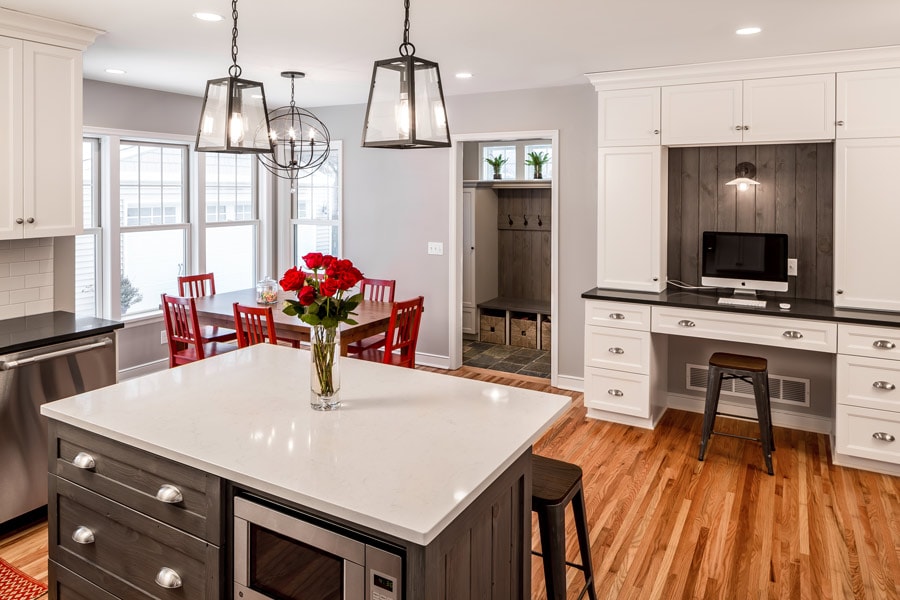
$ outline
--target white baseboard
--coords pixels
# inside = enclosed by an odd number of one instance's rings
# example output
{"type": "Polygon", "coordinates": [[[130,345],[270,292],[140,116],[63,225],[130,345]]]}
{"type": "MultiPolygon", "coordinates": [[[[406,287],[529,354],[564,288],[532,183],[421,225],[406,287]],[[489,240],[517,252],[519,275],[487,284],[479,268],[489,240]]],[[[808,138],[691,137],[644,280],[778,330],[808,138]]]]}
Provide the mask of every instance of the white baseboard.
{"type": "Polygon", "coordinates": [[[450,361],[449,356],[435,355],[433,354],[417,352],[416,355],[416,364],[418,365],[444,369],[450,369],[450,361]]]}
{"type": "MultiPolygon", "coordinates": [[[[772,413],[773,425],[817,433],[831,435],[834,421],[830,418],[787,411],[773,408],[772,413]]],[[[705,401],[704,397],[700,397],[671,393],[667,395],[667,407],[703,414],[705,401]]],[[[744,404],[734,403],[722,398],[719,403],[720,412],[726,412],[754,419],[756,415],[755,408],[744,404]]]]}
{"type": "Polygon", "coordinates": [[[836,451],[836,446],[834,437],[832,435],[831,440],[832,460],[835,465],[876,472],[893,476],[900,476],[900,465],[842,454],[836,451]]]}
{"type": "Polygon", "coordinates": [[[118,381],[122,381],[133,378],[164,370],[168,367],[168,358],[163,359],[134,366],[119,370],[118,375],[118,381]]]}
{"type": "Polygon", "coordinates": [[[584,392],[584,379],[585,378],[559,374],[557,377],[555,387],[566,390],[578,392],[584,392]]]}

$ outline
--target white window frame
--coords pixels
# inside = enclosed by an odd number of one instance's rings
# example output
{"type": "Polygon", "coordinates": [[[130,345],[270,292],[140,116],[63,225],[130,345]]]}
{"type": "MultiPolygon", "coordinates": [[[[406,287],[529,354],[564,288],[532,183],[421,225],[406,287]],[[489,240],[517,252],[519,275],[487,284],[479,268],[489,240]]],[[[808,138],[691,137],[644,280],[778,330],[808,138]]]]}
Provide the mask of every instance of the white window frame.
{"type": "MultiPolygon", "coordinates": [[[[94,313],[89,316],[99,317],[103,315],[103,251],[102,228],[103,222],[101,216],[102,196],[101,192],[103,188],[102,182],[101,155],[101,139],[97,136],[84,135],[83,140],[91,143],[91,152],[92,182],[91,189],[93,214],[91,218],[91,225],[84,225],[82,234],[75,237],[89,236],[94,238],[94,313]]],[[[78,293],[76,289],[76,303],[78,293]]]]}
{"type": "MultiPolygon", "coordinates": [[[[526,153],[525,149],[529,146],[546,145],[551,147],[551,165],[554,158],[552,154],[552,141],[547,139],[531,139],[527,140],[496,140],[481,142],[478,145],[478,151],[481,163],[479,167],[479,173],[481,173],[483,178],[486,173],[492,173],[491,167],[484,162],[485,151],[493,147],[507,147],[514,146],[516,154],[515,175],[515,180],[531,180],[532,178],[528,176],[528,168],[525,164],[526,153]]],[[[550,179],[545,173],[544,178],[548,180],[550,179]]],[[[487,180],[493,177],[486,177],[487,180]]]]}

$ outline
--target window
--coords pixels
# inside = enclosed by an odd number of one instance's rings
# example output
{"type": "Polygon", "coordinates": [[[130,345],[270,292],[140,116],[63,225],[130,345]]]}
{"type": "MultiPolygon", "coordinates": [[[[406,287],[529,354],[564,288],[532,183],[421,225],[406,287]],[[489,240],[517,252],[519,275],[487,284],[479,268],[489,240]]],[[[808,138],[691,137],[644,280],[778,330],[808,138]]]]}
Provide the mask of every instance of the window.
{"type": "Polygon", "coordinates": [[[507,158],[507,162],[502,165],[500,172],[502,179],[517,179],[517,174],[516,145],[488,145],[486,144],[482,146],[482,179],[488,180],[494,178],[494,168],[485,160],[500,156],[507,158]]]}
{"type": "Polygon", "coordinates": [[[501,178],[506,180],[534,179],[534,166],[525,165],[529,152],[544,152],[550,157],[550,161],[542,166],[542,179],[551,179],[553,159],[552,154],[552,144],[550,140],[533,139],[529,140],[482,142],[480,146],[482,179],[488,180],[493,178],[493,167],[484,160],[499,155],[505,156],[508,160],[501,168],[501,178]]]}
{"type": "Polygon", "coordinates": [[[75,237],[75,311],[78,316],[93,317],[102,315],[102,296],[100,286],[101,276],[101,243],[99,189],[99,156],[100,144],[98,138],[83,138],[83,203],[84,211],[83,222],[84,234],[75,237]]]}
{"type": "MultiPolygon", "coordinates": [[[[549,143],[541,143],[537,144],[529,144],[525,145],[525,149],[524,156],[527,158],[532,152],[545,153],[549,158],[548,162],[544,163],[542,167],[542,178],[547,179],[552,179],[552,167],[553,163],[552,156],[552,145],[549,143]]],[[[525,179],[532,179],[534,176],[534,167],[529,165],[525,165],[525,179]]]]}
{"type": "Polygon", "coordinates": [[[302,265],[302,256],[310,252],[320,252],[340,256],[341,252],[341,206],[342,202],[341,161],[341,145],[339,141],[332,141],[329,157],[321,167],[310,176],[296,181],[293,206],[294,214],[292,221],[292,238],[293,264],[302,265]]]}

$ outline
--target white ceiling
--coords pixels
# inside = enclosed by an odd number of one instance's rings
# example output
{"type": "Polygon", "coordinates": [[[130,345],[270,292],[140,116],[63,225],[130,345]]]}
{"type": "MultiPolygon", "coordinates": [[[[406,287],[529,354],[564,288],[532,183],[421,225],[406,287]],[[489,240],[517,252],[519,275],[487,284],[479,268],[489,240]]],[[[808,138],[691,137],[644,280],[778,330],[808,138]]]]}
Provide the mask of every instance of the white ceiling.
{"type": "MultiPolygon", "coordinates": [[[[416,55],[439,63],[446,95],[452,95],[586,83],[583,73],[900,44],[900,1],[892,0],[636,0],[412,0],[410,41],[416,45],[416,55]],[[761,26],[764,32],[755,36],[736,36],[734,30],[747,25],[761,26]],[[453,76],[460,71],[474,72],[474,78],[460,81],[453,76]]],[[[297,83],[297,104],[310,107],[366,102],[373,60],[395,57],[402,39],[403,7],[402,0],[245,0],[239,3],[239,61],[245,78],[264,81],[270,107],[288,103],[289,83],[278,74],[285,70],[306,71],[307,78],[297,83]]],[[[202,96],[206,80],[226,76],[230,63],[231,1],[225,0],[0,0],[0,6],[105,30],[84,56],[85,78],[202,96]],[[205,23],[191,17],[197,11],[217,12],[227,18],[220,23],[205,23]],[[106,68],[122,68],[128,73],[117,77],[104,72],[106,68]]]]}

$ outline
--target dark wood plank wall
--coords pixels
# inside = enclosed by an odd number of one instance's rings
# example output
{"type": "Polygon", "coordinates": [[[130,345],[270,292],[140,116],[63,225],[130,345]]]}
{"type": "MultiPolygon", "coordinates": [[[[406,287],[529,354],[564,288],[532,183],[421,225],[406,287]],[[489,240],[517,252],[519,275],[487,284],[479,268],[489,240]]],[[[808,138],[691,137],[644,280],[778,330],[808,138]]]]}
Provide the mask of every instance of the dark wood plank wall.
{"type": "Polygon", "coordinates": [[[777,295],[831,300],[833,283],[833,143],[747,146],[669,148],[668,179],[668,277],[693,285],[700,284],[700,249],[702,232],[706,230],[786,233],[789,237],[789,256],[798,259],[798,276],[790,278],[788,292],[777,295]],[[742,193],[724,183],[733,178],[736,164],[746,161],[756,164],[759,185],[742,193]]]}
{"type": "Polygon", "coordinates": [[[550,302],[551,240],[551,189],[540,189],[515,188],[497,190],[498,200],[498,251],[499,273],[498,292],[501,297],[519,298],[545,301],[550,302]]]}

